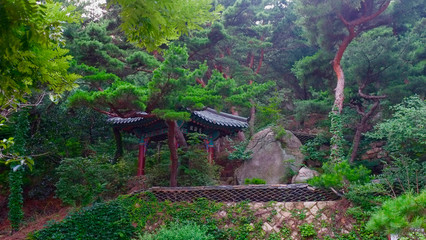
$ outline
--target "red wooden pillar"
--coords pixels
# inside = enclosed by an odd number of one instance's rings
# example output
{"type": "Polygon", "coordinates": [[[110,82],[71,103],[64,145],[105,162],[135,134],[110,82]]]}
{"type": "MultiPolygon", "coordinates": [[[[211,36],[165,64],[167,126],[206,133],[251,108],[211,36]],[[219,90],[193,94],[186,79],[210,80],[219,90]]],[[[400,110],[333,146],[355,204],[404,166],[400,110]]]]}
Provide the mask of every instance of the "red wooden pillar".
{"type": "Polygon", "coordinates": [[[145,157],[146,152],[147,144],[149,140],[148,138],[141,137],[139,142],[139,146],[138,163],[138,169],[137,176],[141,176],[145,175],[144,168],[145,170],[145,163],[146,155],[145,157]]]}
{"type": "Polygon", "coordinates": [[[213,137],[209,136],[207,145],[208,157],[208,162],[211,164],[213,164],[214,160],[214,144],[213,137]]]}

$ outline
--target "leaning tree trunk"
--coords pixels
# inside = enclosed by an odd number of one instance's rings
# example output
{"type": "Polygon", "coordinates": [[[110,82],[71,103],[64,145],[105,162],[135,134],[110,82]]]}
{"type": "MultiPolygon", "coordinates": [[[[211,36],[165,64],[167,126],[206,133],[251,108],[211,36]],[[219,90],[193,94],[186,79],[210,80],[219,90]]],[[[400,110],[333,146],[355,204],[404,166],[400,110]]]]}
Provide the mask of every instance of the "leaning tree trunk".
{"type": "Polygon", "coordinates": [[[189,149],[188,148],[188,146],[185,138],[184,135],[178,126],[176,121],[174,121],[175,123],[175,134],[177,142],[179,145],[179,147],[184,149],[185,150],[189,149]]]}
{"type": "Polygon", "coordinates": [[[331,140],[332,144],[331,149],[331,153],[330,157],[332,161],[338,161],[342,157],[342,150],[340,145],[342,136],[341,127],[341,122],[340,115],[343,108],[345,79],[343,71],[340,63],[344,53],[346,49],[351,42],[359,33],[362,29],[362,24],[363,24],[379,16],[382,12],[386,10],[389,5],[390,0],[386,0],[388,1],[383,2],[379,9],[372,14],[368,15],[369,13],[373,12],[374,5],[362,4],[363,11],[363,15],[360,17],[350,21],[346,20],[343,15],[339,14],[337,15],[345,26],[349,33],[343,40],[333,60],[333,69],[335,73],[337,78],[337,82],[335,90],[335,99],[331,115],[332,119],[331,120],[332,124],[331,128],[333,136],[331,140]]]}
{"type": "Polygon", "coordinates": [[[342,142],[343,144],[342,128],[341,117],[340,115],[343,108],[344,96],[344,90],[345,80],[343,71],[340,64],[343,54],[347,47],[356,35],[354,29],[355,28],[348,28],[350,34],[344,38],[333,60],[333,68],[337,77],[337,82],[335,90],[335,99],[331,114],[331,123],[330,132],[332,133],[331,144],[331,152],[330,157],[331,161],[335,162],[339,162],[343,157],[343,149],[342,142]]]}
{"type": "Polygon", "coordinates": [[[175,136],[176,130],[176,123],[177,122],[168,120],[167,122],[166,120],[168,127],[168,144],[170,152],[170,157],[171,161],[170,168],[170,186],[173,187],[177,187],[177,183],[178,165],[178,159],[176,141],[176,134],[175,136]]]}
{"type": "Polygon", "coordinates": [[[114,137],[116,144],[116,150],[115,155],[112,162],[114,165],[123,155],[123,150],[122,137],[119,129],[117,128],[113,128],[114,137]]]}
{"type": "Polygon", "coordinates": [[[368,112],[365,112],[361,105],[357,105],[355,106],[357,111],[357,113],[361,115],[361,120],[359,124],[357,126],[356,132],[354,136],[352,147],[352,152],[349,160],[351,163],[356,159],[358,150],[362,135],[367,129],[369,120],[374,117],[376,113],[376,110],[379,106],[381,98],[382,99],[386,98],[386,96],[385,95],[381,96],[374,96],[365,94],[362,92],[366,85],[366,82],[359,87],[359,88],[358,92],[361,97],[367,100],[373,100],[374,102],[373,106],[371,108],[368,112]]]}

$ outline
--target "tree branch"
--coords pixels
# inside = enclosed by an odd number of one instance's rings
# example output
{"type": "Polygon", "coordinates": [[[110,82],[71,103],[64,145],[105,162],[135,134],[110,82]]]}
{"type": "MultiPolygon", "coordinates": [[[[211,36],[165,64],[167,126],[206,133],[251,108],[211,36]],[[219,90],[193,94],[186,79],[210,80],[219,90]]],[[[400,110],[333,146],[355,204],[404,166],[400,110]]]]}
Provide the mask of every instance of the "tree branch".
{"type": "Polygon", "coordinates": [[[360,18],[359,18],[347,23],[351,26],[357,26],[364,23],[369,21],[373,19],[385,11],[389,5],[391,0],[386,0],[388,1],[384,2],[376,12],[368,16],[364,16],[360,18]]]}

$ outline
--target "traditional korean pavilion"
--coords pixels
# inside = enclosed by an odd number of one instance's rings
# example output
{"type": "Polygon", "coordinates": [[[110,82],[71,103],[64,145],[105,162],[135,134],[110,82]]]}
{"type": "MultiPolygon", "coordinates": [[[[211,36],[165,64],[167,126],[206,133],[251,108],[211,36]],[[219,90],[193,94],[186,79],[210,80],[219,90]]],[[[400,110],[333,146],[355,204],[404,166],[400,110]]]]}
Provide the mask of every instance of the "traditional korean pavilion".
{"type": "MultiPolygon", "coordinates": [[[[222,112],[217,112],[215,109],[207,108],[200,111],[192,111],[191,114],[190,121],[177,121],[177,124],[183,134],[198,132],[206,135],[207,139],[204,139],[208,153],[208,159],[211,164],[213,161],[214,145],[214,141],[220,137],[234,134],[248,127],[248,118],[246,118],[222,112]]],[[[167,137],[168,128],[165,121],[154,117],[146,118],[142,117],[126,118],[114,117],[106,120],[115,127],[122,131],[132,134],[139,138],[138,172],[138,176],[144,175],[145,161],[145,156],[147,145],[150,141],[158,141],[166,139],[167,137]]],[[[146,115],[146,113],[140,113],[141,116],[146,115]]]]}

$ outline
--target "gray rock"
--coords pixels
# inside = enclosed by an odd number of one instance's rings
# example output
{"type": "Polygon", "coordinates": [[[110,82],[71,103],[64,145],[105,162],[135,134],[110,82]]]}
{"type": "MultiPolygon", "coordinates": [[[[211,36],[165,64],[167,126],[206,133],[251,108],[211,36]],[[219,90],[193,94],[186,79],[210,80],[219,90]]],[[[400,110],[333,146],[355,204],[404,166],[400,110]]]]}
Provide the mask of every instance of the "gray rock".
{"type": "Polygon", "coordinates": [[[314,176],[318,176],[319,174],[317,171],[310,169],[306,167],[302,167],[299,171],[297,175],[293,176],[292,181],[292,183],[306,183],[307,181],[308,180],[314,177],[314,176]]]}
{"type": "Polygon", "coordinates": [[[260,178],[266,180],[266,184],[273,184],[286,183],[292,172],[297,172],[303,162],[303,155],[300,151],[301,141],[289,131],[280,139],[276,139],[275,134],[269,127],[255,134],[250,141],[247,147],[247,151],[252,151],[252,159],[247,161],[235,171],[235,176],[239,184],[244,184],[244,179],[249,178],[260,178]]]}

